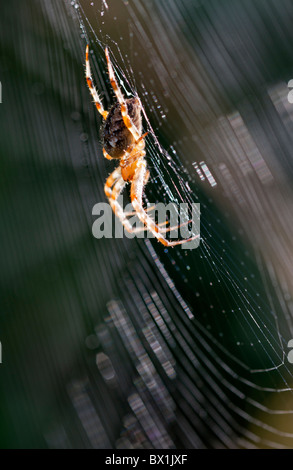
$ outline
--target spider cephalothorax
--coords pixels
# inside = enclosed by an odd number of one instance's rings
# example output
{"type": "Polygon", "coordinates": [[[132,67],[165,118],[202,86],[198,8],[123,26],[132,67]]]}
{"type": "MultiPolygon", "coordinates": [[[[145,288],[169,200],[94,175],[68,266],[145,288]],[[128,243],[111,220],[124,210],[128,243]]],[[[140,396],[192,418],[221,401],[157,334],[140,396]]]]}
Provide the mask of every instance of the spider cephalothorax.
{"type": "Polygon", "coordinates": [[[143,206],[143,190],[149,178],[149,172],[146,167],[145,152],[145,138],[148,133],[142,134],[141,103],[138,97],[125,100],[117,82],[107,48],[105,50],[110,81],[118,102],[113,105],[109,112],[104,110],[102,103],[94,86],[91,74],[89,59],[89,45],[86,50],[86,80],[97,109],[105,121],[102,133],[103,141],[103,154],[108,160],[120,159],[119,165],[108,178],[104,187],[105,193],[114,212],[119,218],[126,230],[132,233],[142,230],[138,228],[133,228],[128,219],[129,213],[125,213],[118,200],[119,196],[128,182],[132,183],[130,193],[132,205],[137,216],[144,226],[143,230],[148,229],[164,246],[173,246],[185,243],[197,237],[182,240],[168,241],[163,234],[178,227],[163,228],[154,222],[143,206]]]}

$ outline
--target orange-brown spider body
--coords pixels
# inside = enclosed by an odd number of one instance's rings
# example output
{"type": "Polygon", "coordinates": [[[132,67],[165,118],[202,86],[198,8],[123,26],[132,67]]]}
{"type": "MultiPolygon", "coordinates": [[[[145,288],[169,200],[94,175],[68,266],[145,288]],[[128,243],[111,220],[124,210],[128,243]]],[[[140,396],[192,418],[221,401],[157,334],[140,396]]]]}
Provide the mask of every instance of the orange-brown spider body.
{"type": "MultiPolygon", "coordinates": [[[[121,174],[124,181],[131,181],[133,178],[137,164],[137,160],[142,154],[145,144],[143,139],[136,141],[133,135],[125,125],[121,112],[121,105],[117,102],[111,108],[107,116],[102,132],[103,147],[108,156],[114,159],[120,159],[121,174]],[[129,152],[130,148],[134,151],[129,152]]],[[[130,98],[125,101],[127,108],[127,112],[140,137],[142,132],[141,104],[139,98],[130,98]]]]}
{"type": "Polygon", "coordinates": [[[86,80],[97,109],[105,121],[102,132],[103,148],[103,154],[108,160],[119,159],[120,164],[107,179],[104,187],[105,193],[113,210],[127,231],[132,233],[141,231],[141,228],[133,228],[128,219],[129,213],[125,213],[118,199],[128,181],[131,185],[130,196],[135,213],[144,226],[143,230],[147,229],[165,246],[173,246],[185,243],[198,237],[197,236],[182,240],[168,241],[163,234],[177,227],[163,228],[154,221],[143,207],[143,190],[149,178],[145,157],[145,138],[148,133],[142,134],[141,102],[138,97],[125,100],[117,82],[107,48],[105,50],[110,81],[118,102],[113,105],[109,112],[104,110],[102,103],[94,86],[91,74],[89,59],[89,45],[86,50],[86,80]]]}

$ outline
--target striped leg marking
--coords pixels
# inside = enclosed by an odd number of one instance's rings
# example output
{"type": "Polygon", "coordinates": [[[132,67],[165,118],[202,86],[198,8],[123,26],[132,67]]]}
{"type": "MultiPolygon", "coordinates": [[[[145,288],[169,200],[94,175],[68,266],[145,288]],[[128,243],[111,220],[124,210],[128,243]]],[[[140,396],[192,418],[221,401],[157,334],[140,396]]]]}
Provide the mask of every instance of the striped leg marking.
{"type": "Polygon", "coordinates": [[[133,207],[138,217],[144,224],[149,231],[165,246],[170,247],[183,244],[192,240],[199,237],[197,235],[188,239],[172,241],[168,240],[161,234],[178,227],[172,227],[168,229],[161,229],[147,213],[143,207],[142,198],[142,193],[146,176],[146,163],[144,159],[138,162],[133,180],[132,179],[131,192],[131,199],[133,207]]]}
{"type": "Polygon", "coordinates": [[[114,73],[113,67],[111,62],[109,56],[108,48],[106,46],[105,53],[106,57],[108,66],[109,80],[110,78],[111,85],[114,91],[118,101],[121,106],[121,112],[124,123],[127,128],[132,134],[136,142],[140,137],[140,136],[136,128],[132,122],[128,114],[127,106],[122,93],[120,89],[114,73]]]}
{"type": "Polygon", "coordinates": [[[96,107],[98,111],[103,117],[105,119],[107,118],[108,112],[104,110],[102,103],[97,92],[93,83],[90,66],[89,57],[89,45],[87,45],[86,48],[86,80],[91,94],[95,103],[96,107]]]}

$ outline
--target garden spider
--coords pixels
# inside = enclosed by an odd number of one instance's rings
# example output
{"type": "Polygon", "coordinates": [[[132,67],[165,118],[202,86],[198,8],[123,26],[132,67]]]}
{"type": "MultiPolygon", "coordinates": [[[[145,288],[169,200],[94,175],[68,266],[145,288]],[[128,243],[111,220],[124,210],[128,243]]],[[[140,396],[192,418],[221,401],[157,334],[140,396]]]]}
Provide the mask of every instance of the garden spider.
{"type": "Polygon", "coordinates": [[[146,167],[145,152],[145,138],[147,133],[142,134],[141,103],[139,97],[125,99],[118,85],[110,59],[107,47],[105,52],[108,68],[109,79],[117,99],[117,103],[113,105],[109,111],[105,111],[93,83],[89,60],[89,45],[86,49],[86,81],[98,112],[103,116],[105,123],[103,130],[103,151],[104,157],[110,160],[119,158],[120,164],[107,179],[104,189],[112,209],[127,231],[134,233],[140,231],[140,228],[133,228],[127,217],[132,214],[124,212],[118,201],[119,196],[128,182],[131,183],[130,195],[133,208],[140,221],[144,224],[143,230],[147,229],[165,246],[170,247],[188,242],[198,237],[198,235],[187,239],[172,241],[167,240],[163,234],[179,227],[163,228],[152,219],[144,208],[142,200],[144,187],[147,183],[150,174],[146,167]]]}

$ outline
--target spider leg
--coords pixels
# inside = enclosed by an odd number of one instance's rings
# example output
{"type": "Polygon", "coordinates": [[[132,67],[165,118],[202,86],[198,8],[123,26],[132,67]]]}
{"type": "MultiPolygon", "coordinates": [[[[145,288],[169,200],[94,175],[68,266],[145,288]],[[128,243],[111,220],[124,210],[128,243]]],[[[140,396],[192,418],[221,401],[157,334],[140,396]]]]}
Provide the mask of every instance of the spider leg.
{"type": "MultiPolygon", "coordinates": [[[[121,176],[116,182],[111,192],[111,197],[109,198],[109,202],[115,215],[117,216],[124,227],[129,233],[135,233],[142,232],[146,230],[145,226],[141,227],[133,227],[130,223],[127,218],[129,214],[123,210],[122,206],[118,203],[118,198],[127,183],[121,176]]],[[[133,215],[137,215],[135,212],[133,215]]]]}
{"type": "Polygon", "coordinates": [[[105,49],[105,53],[108,66],[108,71],[111,84],[121,108],[121,112],[124,123],[127,128],[131,133],[136,141],[140,138],[140,135],[136,128],[132,122],[128,114],[127,106],[124,98],[117,81],[114,72],[112,64],[110,60],[107,46],[105,49]]]}
{"type": "Polygon", "coordinates": [[[108,195],[109,202],[115,215],[118,217],[122,224],[127,230],[131,228],[131,224],[128,221],[125,215],[123,208],[119,202],[118,203],[118,198],[121,193],[126,185],[127,183],[121,176],[116,182],[112,190],[111,189],[111,194],[110,198],[108,195]]]}
{"type": "Polygon", "coordinates": [[[107,197],[110,198],[112,197],[112,187],[117,180],[121,178],[121,169],[119,165],[110,175],[107,179],[105,184],[104,187],[104,191],[107,197]]]}
{"type": "MultiPolygon", "coordinates": [[[[124,152],[120,165],[123,167],[124,165],[128,166],[130,159],[137,160],[145,156],[145,153],[144,148],[145,144],[143,140],[144,138],[148,133],[147,131],[146,133],[139,137],[139,139],[128,147],[124,152]]],[[[145,184],[146,184],[150,174],[150,173],[147,169],[146,175],[146,179],[145,184]]]]}
{"type": "Polygon", "coordinates": [[[105,158],[109,160],[113,160],[114,158],[109,155],[105,150],[103,147],[103,154],[105,158]]]}
{"type": "MultiPolygon", "coordinates": [[[[146,185],[149,179],[150,175],[149,169],[148,171],[147,169],[145,178],[144,183],[144,185],[146,185]]],[[[152,205],[154,206],[148,207],[146,210],[145,208],[145,212],[150,212],[156,208],[156,205],[152,205]]],[[[128,216],[135,216],[136,214],[136,212],[132,211],[134,212],[125,212],[125,215],[128,216]]],[[[169,222],[167,222],[163,224],[167,224],[169,222]]]]}
{"type": "MultiPolygon", "coordinates": [[[[136,212],[132,211],[134,212],[125,212],[125,215],[128,216],[135,216],[136,214],[136,212]]],[[[155,209],[156,206],[155,205],[150,207],[149,207],[144,211],[149,212],[155,209]]]]}
{"type": "Polygon", "coordinates": [[[96,107],[98,111],[103,117],[105,119],[107,118],[108,112],[104,110],[102,103],[96,90],[94,86],[92,77],[91,72],[89,58],[89,45],[87,45],[86,48],[86,80],[91,94],[94,100],[96,107]]]}
{"type": "MultiPolygon", "coordinates": [[[[162,230],[147,213],[143,207],[142,198],[142,194],[145,180],[146,176],[146,162],[143,158],[138,161],[134,176],[132,181],[131,188],[131,198],[132,204],[136,213],[138,217],[144,224],[147,229],[165,246],[169,247],[178,245],[183,244],[199,237],[199,235],[194,236],[187,239],[172,241],[167,240],[161,233],[164,233],[164,229],[162,230]]],[[[173,230],[176,227],[172,227],[173,230]]]]}
{"type": "Polygon", "coordinates": [[[104,188],[105,193],[109,201],[111,207],[116,216],[118,217],[122,224],[128,231],[132,231],[132,225],[128,222],[126,213],[124,213],[123,208],[117,199],[123,190],[127,183],[121,176],[121,170],[120,166],[113,171],[107,179],[104,188]]]}
{"type": "MultiPolygon", "coordinates": [[[[150,228],[140,217],[137,212],[128,213],[130,212],[124,212],[123,208],[118,201],[119,196],[123,190],[127,183],[121,176],[121,170],[120,166],[116,168],[106,181],[104,189],[114,214],[118,217],[122,224],[129,233],[138,233],[150,228]],[[133,227],[128,220],[127,217],[136,215],[144,223],[144,227],[133,227]]],[[[158,228],[162,226],[166,223],[159,224],[155,224],[153,220],[148,216],[148,218],[155,227],[160,230],[160,233],[166,233],[178,227],[172,227],[160,229],[158,228]]],[[[145,210],[145,214],[149,210],[153,210],[155,206],[153,206],[145,210]]]]}

